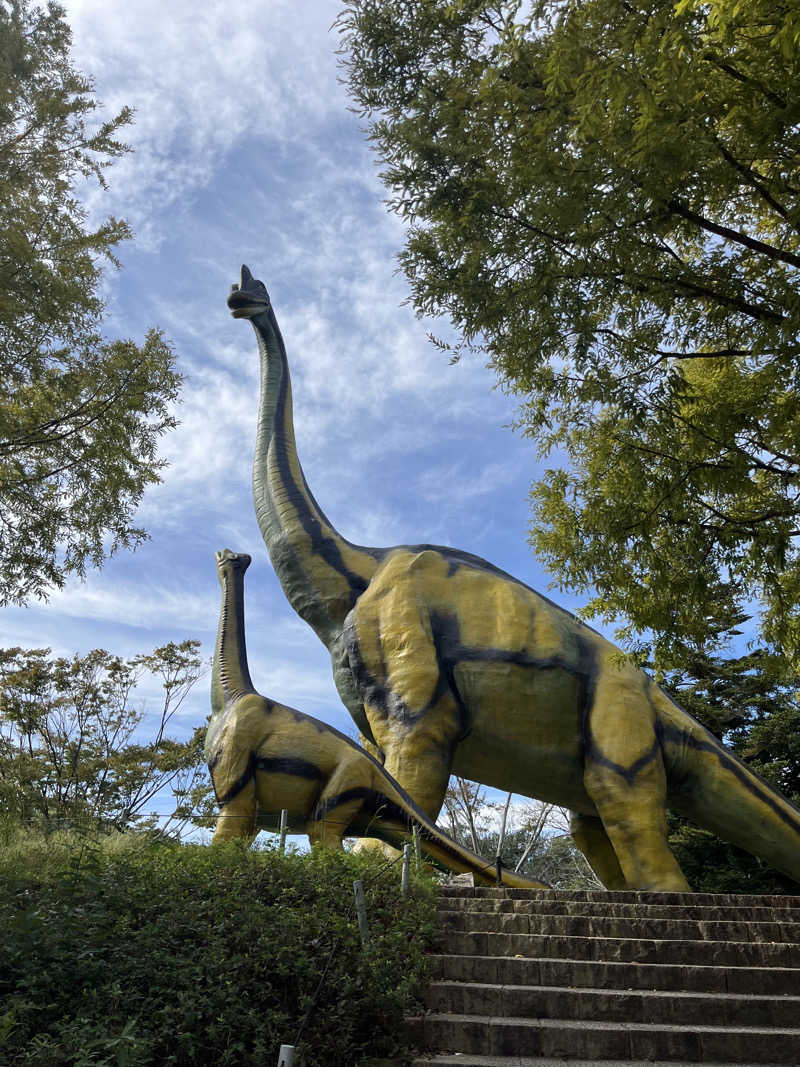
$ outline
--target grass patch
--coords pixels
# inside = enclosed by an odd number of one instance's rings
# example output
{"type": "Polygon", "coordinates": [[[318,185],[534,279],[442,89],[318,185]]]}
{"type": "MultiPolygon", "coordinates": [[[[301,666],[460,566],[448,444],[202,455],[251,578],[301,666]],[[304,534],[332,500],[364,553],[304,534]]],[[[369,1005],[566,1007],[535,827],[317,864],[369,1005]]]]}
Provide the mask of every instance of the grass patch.
{"type": "Polygon", "coordinates": [[[271,849],[248,851],[235,843],[214,848],[146,841],[127,835],[98,840],[63,835],[46,839],[5,833],[0,856],[0,1062],[28,1067],[116,1065],[273,1064],[281,1043],[294,1043],[304,1017],[300,1062],[306,1067],[346,1067],[402,1049],[402,1019],[420,994],[425,975],[424,952],[435,930],[434,886],[416,878],[410,901],[398,901],[399,865],[386,872],[382,861],[332,850],[283,855],[271,849]],[[369,949],[362,950],[354,916],[352,884],[359,877],[366,885],[371,937],[369,949]]]}

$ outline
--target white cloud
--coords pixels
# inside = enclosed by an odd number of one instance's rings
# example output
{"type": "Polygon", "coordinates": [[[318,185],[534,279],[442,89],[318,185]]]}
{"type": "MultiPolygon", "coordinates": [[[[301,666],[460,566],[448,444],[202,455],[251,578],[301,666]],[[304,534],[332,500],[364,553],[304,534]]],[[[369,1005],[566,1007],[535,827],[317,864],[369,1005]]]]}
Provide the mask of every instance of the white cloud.
{"type": "Polygon", "coordinates": [[[135,0],[67,0],[67,15],[73,30],[75,62],[80,69],[96,78],[99,94],[111,113],[126,104],[136,109],[136,124],[130,137],[137,151],[115,166],[111,197],[121,199],[141,242],[159,243],[159,228],[149,225],[155,214],[169,204],[180,204],[187,194],[208,182],[221,157],[243,139],[291,143],[343,110],[343,92],[337,89],[333,35],[327,32],[333,12],[329,4],[304,1],[302,20],[292,0],[273,0],[259,17],[216,0],[198,5],[190,0],[135,0]]]}
{"type": "Polygon", "coordinates": [[[242,396],[253,396],[256,384],[236,381],[223,367],[196,367],[186,381],[178,414],[180,426],[165,438],[160,453],[168,464],[163,483],[148,493],[140,510],[140,517],[146,524],[153,520],[171,528],[191,520],[201,507],[207,524],[212,514],[222,517],[234,516],[242,504],[243,490],[249,485],[249,469],[255,429],[255,412],[242,403],[242,396]]]}
{"type": "MultiPolygon", "coordinates": [[[[75,31],[75,65],[93,75],[108,111],[130,102],[138,111],[128,137],[137,151],[110,169],[111,190],[92,201],[99,215],[118,214],[131,220],[137,239],[120,253],[125,269],[106,275],[107,332],[140,340],[149,324],[161,326],[172,341],[185,380],[177,430],[162,441],[161,455],[169,461],[162,484],[147,491],[138,518],[153,536],[136,554],[121,554],[83,584],[74,580],[47,605],[0,614],[0,638],[5,644],[50,645],[60,654],[102,646],[127,656],[188,636],[201,637],[206,655],[212,651],[219,606],[212,552],[224,546],[253,554],[245,591],[252,674],[260,691],[348,729],[350,721],[334,690],[326,651],[309,628],[293,614],[275,578],[255,522],[249,479],[258,405],[257,351],[251,326],[231,319],[224,300],[243,260],[269,288],[286,342],[293,376],[298,450],[313,492],[342,533],[357,543],[383,545],[432,541],[472,549],[515,572],[531,572],[533,562],[524,544],[526,476],[520,480],[522,445],[496,428],[510,420],[511,402],[490,390],[493,378],[475,359],[453,366],[426,341],[427,326],[402,305],[408,291],[393,258],[402,240],[403,224],[385,211],[373,161],[335,73],[335,35],[328,33],[338,5],[320,0],[282,0],[239,11],[217,0],[206,3],[104,0],[68,0],[68,18],[75,31]]],[[[204,713],[206,694],[191,711],[204,713]]]]}
{"type": "Polygon", "coordinates": [[[127,584],[115,580],[112,585],[98,578],[86,583],[71,582],[67,588],[55,591],[49,602],[49,611],[66,618],[77,617],[102,622],[123,622],[127,625],[142,628],[158,628],[180,627],[191,630],[205,630],[218,610],[217,597],[205,591],[200,593],[149,581],[145,575],[140,575],[135,583],[127,584]]]}

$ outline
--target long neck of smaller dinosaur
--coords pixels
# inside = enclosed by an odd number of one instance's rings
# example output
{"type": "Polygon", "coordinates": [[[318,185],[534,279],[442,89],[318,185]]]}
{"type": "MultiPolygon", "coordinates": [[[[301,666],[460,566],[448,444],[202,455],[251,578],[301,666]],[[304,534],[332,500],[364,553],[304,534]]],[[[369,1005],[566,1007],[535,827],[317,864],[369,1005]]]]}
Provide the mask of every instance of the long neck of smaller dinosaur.
{"type": "Polygon", "coordinates": [[[217,713],[244,694],[256,692],[249,674],[245,640],[244,599],[243,595],[244,571],[238,567],[224,566],[221,573],[222,603],[212,671],[211,701],[213,713],[217,713]]]}
{"type": "Polygon", "coordinates": [[[296,452],[290,375],[284,344],[273,310],[269,309],[251,320],[257,335],[261,368],[261,394],[253,476],[253,487],[257,520],[277,575],[291,605],[328,646],[337,638],[346,616],[372,576],[383,553],[351,544],[338,533],[321,510],[308,487],[296,452]]]}

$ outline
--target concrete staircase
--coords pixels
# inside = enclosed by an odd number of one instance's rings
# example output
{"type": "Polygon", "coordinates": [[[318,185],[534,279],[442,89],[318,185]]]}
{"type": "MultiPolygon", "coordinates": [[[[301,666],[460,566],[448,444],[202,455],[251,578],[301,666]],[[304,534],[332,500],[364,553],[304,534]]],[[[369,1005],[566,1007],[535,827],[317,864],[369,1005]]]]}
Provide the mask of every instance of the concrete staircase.
{"type": "Polygon", "coordinates": [[[544,1067],[548,1065],[637,1064],[800,1065],[800,898],[659,893],[535,891],[457,887],[444,888],[441,895],[442,953],[433,957],[433,978],[424,1015],[408,1020],[413,1046],[420,1050],[413,1067],[544,1067]]]}

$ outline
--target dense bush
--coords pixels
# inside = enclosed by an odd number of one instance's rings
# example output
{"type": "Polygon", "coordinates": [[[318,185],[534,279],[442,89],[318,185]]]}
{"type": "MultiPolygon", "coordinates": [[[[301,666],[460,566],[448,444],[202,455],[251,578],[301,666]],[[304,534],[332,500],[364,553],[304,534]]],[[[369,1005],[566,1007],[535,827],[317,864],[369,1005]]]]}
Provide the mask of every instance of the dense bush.
{"type": "Polygon", "coordinates": [[[120,836],[103,842],[53,838],[23,847],[7,841],[0,855],[0,1062],[29,1067],[116,1065],[262,1064],[276,1062],[280,1043],[294,1044],[306,1013],[301,1040],[303,1067],[349,1067],[370,1056],[391,1054],[399,1045],[403,1014],[413,1002],[424,975],[424,942],[433,931],[433,888],[418,881],[408,902],[398,900],[399,868],[382,873],[380,861],[338,852],[282,855],[273,850],[248,852],[236,844],[218,847],[161,843],[120,836]],[[362,952],[352,907],[354,878],[365,883],[371,932],[370,948],[362,952]]]}

